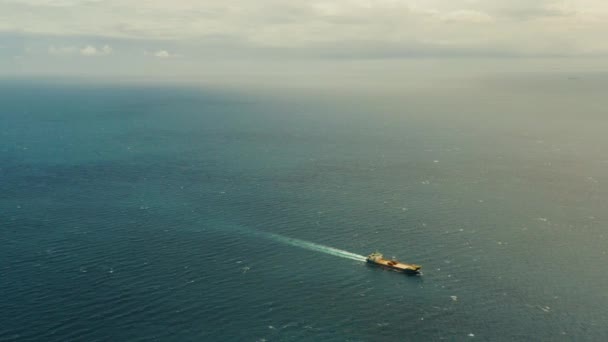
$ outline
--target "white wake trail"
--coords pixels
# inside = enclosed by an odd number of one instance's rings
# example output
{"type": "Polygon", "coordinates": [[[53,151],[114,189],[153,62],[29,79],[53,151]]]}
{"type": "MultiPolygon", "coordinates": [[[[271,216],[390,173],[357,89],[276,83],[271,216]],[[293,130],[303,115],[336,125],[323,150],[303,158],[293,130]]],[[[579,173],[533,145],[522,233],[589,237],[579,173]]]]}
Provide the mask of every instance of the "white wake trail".
{"type": "Polygon", "coordinates": [[[327,254],[348,259],[359,261],[365,261],[367,257],[353,253],[335,248],[314,243],[298,239],[286,237],[280,235],[269,233],[259,233],[264,236],[275,241],[287,244],[293,246],[302,248],[327,254]]]}

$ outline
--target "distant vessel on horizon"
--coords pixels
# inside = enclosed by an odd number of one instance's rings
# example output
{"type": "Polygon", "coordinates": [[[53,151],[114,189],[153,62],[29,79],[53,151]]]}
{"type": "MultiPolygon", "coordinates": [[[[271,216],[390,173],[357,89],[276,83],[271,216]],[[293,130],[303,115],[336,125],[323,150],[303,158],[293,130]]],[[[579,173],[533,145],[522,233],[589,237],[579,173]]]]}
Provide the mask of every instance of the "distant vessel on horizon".
{"type": "Polygon", "coordinates": [[[374,252],[366,258],[367,263],[377,265],[381,267],[408,274],[418,274],[421,268],[420,265],[404,263],[400,262],[396,260],[392,260],[384,259],[382,254],[378,252],[374,252]]]}

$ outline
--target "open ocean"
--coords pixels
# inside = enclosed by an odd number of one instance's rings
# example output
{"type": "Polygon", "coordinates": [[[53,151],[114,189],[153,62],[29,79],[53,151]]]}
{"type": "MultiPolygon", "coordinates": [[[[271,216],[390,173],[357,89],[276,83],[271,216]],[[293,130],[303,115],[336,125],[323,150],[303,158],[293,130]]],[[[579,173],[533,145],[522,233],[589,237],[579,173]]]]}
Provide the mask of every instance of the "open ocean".
{"type": "Polygon", "coordinates": [[[608,341],[608,98],[601,91],[608,83],[598,79],[573,79],[557,76],[527,80],[487,80],[460,86],[405,90],[381,97],[286,90],[281,93],[204,87],[59,83],[29,80],[0,81],[0,341],[525,341],[608,341]],[[423,276],[408,276],[368,266],[360,258],[376,250],[423,267],[423,276]]]}

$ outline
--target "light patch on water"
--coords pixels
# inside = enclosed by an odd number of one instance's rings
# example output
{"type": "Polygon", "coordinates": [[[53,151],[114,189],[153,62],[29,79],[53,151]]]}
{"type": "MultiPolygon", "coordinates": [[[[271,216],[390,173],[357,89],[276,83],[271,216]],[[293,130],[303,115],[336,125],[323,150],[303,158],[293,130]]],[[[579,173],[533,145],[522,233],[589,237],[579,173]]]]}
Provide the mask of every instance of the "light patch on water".
{"type": "Polygon", "coordinates": [[[318,244],[311,242],[270,233],[259,233],[275,241],[287,244],[293,246],[303,248],[309,250],[323,253],[335,256],[358,261],[365,261],[367,257],[361,255],[331,247],[318,244]]]}
{"type": "Polygon", "coordinates": [[[366,261],[366,257],[355,253],[307,241],[288,237],[272,233],[264,232],[248,228],[236,226],[232,226],[231,228],[244,234],[249,234],[292,246],[322,253],[356,261],[366,261]]]}

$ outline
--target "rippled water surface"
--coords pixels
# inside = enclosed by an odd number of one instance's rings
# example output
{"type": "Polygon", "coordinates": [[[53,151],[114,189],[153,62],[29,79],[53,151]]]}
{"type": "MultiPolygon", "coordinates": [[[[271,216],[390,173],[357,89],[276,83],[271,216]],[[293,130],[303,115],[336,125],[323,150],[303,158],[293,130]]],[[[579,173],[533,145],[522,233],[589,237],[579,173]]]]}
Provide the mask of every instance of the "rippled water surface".
{"type": "Polygon", "coordinates": [[[3,81],[0,90],[0,341],[389,341],[418,340],[608,340],[607,208],[608,127],[605,97],[576,84],[546,82],[546,89],[524,89],[510,83],[421,91],[388,98],[304,94],[274,95],[176,87],[88,85],[3,81]],[[368,266],[359,257],[377,250],[398,259],[423,265],[423,275],[414,278],[368,266]]]}

